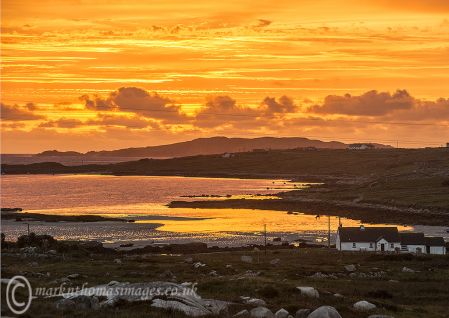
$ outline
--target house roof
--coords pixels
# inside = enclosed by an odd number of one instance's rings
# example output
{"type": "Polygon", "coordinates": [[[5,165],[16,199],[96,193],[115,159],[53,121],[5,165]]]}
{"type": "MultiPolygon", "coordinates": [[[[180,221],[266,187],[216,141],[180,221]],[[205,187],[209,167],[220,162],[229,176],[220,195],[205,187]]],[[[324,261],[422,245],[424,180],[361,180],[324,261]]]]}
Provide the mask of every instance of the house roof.
{"type": "Polygon", "coordinates": [[[339,232],[340,240],[343,242],[376,242],[383,238],[389,242],[400,242],[399,234],[396,227],[340,227],[339,232]]]}
{"type": "Polygon", "coordinates": [[[424,234],[425,233],[400,233],[400,240],[402,245],[426,245],[426,240],[424,234]]]}
{"type": "Polygon", "coordinates": [[[445,246],[445,242],[443,237],[425,237],[425,245],[430,246],[445,246]]]}

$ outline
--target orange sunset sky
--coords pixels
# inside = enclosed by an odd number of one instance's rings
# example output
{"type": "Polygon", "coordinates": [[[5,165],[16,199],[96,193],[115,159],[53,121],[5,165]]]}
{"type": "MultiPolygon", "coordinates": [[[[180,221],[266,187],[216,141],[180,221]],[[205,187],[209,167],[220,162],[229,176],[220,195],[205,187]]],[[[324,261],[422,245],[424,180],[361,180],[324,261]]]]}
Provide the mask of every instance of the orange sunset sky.
{"type": "Polygon", "coordinates": [[[449,141],[449,1],[443,0],[368,0],[364,1],[306,0],[213,1],[209,0],[175,1],[95,0],[3,0],[1,28],[1,107],[2,153],[33,153],[49,149],[85,151],[155,145],[217,135],[246,137],[269,136],[300,136],[347,142],[372,141],[407,147],[439,146],[449,141]]]}

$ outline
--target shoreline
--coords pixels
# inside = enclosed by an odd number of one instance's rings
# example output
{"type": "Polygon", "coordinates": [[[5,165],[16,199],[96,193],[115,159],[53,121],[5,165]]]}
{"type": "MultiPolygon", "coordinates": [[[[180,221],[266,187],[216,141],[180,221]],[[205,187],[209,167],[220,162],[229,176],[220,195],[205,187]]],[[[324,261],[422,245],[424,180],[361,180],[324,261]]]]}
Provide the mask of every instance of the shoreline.
{"type": "Polygon", "coordinates": [[[336,216],[354,219],[359,219],[363,222],[370,223],[392,223],[404,225],[421,225],[444,226],[449,226],[449,215],[429,212],[424,213],[417,210],[413,212],[394,207],[364,204],[342,201],[336,202],[308,199],[299,200],[279,199],[274,200],[270,199],[264,200],[227,199],[225,200],[191,201],[172,201],[167,206],[171,208],[197,208],[204,209],[208,208],[219,209],[245,209],[268,210],[276,210],[282,212],[298,212],[311,215],[327,215],[336,216]],[[413,215],[413,219],[409,218],[413,215]]]}

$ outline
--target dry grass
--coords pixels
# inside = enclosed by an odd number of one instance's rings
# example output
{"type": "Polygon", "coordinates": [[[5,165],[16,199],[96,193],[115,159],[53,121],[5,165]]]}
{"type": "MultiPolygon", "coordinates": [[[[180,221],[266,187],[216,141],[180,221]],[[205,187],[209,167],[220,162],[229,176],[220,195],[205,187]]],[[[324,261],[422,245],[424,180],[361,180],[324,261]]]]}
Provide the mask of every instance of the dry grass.
{"type": "MultiPolygon", "coordinates": [[[[164,280],[160,275],[168,269],[176,275],[176,282],[198,282],[198,293],[204,297],[239,302],[239,297],[244,295],[263,298],[274,312],[282,307],[293,313],[300,308],[315,308],[324,304],[336,307],[344,318],[361,316],[350,307],[357,301],[364,299],[376,304],[378,308],[375,313],[392,315],[397,318],[404,317],[447,317],[447,301],[449,294],[449,257],[416,257],[386,256],[370,254],[343,254],[325,249],[294,249],[290,250],[268,251],[266,257],[263,252],[250,252],[256,262],[252,264],[241,263],[240,256],[245,252],[222,252],[190,255],[196,261],[200,261],[208,265],[197,270],[183,260],[189,255],[149,255],[122,257],[123,265],[114,264],[113,259],[118,256],[97,255],[72,257],[68,255],[63,259],[36,260],[40,264],[36,267],[29,266],[33,259],[24,259],[2,254],[2,277],[9,277],[22,272],[30,279],[33,286],[51,286],[50,281],[75,273],[83,274],[83,278],[75,280],[74,285],[81,285],[86,281],[91,286],[113,280],[133,282],[164,280]],[[380,279],[360,278],[350,278],[344,268],[344,264],[358,264],[358,272],[366,273],[384,271],[386,275],[380,279]],[[321,295],[319,299],[311,299],[301,296],[294,287],[298,286],[312,286],[318,289],[321,295]],[[317,272],[339,275],[337,279],[315,279],[308,277],[317,272]],[[258,277],[237,279],[249,270],[262,273],[258,277]],[[37,278],[32,274],[37,272],[43,273],[50,272],[51,278],[37,278]],[[401,271],[404,265],[419,272],[406,274],[401,271]],[[281,259],[278,266],[269,265],[269,261],[275,258],[281,259]],[[344,295],[343,300],[333,297],[334,292],[344,295]],[[213,270],[218,271],[218,278],[208,274],[213,270]],[[390,282],[392,278],[400,283],[390,282]],[[233,268],[225,268],[228,263],[233,268]]],[[[180,314],[152,309],[148,303],[126,305],[117,309],[95,311],[95,317],[184,317],[180,314]]],[[[93,312],[75,312],[63,313],[56,310],[53,305],[54,300],[37,299],[33,303],[28,317],[91,317],[93,312]]],[[[242,308],[240,304],[232,307],[231,314],[242,308]]]]}

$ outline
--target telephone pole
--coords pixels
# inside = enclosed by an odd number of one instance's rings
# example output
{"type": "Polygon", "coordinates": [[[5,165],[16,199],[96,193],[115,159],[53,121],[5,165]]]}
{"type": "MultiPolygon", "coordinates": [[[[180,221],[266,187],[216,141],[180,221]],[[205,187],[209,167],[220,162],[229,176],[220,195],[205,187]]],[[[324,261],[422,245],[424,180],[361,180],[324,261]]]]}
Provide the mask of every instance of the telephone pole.
{"type": "Polygon", "coordinates": [[[331,228],[330,215],[328,215],[328,246],[329,250],[331,246],[330,240],[331,234],[331,228]]]}

